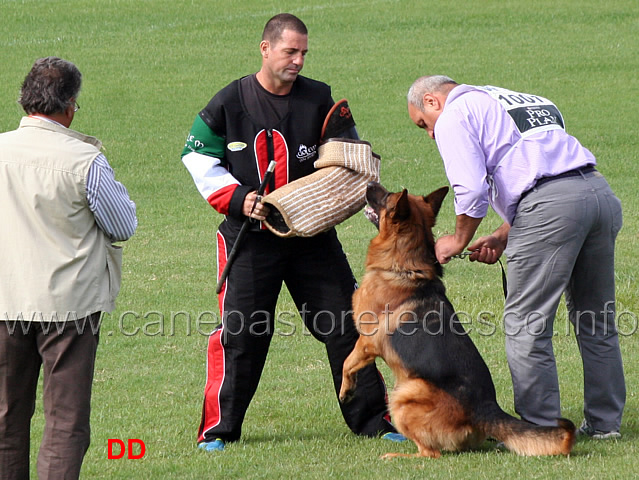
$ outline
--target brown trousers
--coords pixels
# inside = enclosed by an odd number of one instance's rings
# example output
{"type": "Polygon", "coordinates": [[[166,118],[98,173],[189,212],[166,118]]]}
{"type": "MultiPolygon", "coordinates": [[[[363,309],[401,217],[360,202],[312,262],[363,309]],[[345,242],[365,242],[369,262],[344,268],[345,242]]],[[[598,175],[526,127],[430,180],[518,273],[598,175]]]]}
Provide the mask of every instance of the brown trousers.
{"type": "Polygon", "coordinates": [[[90,403],[96,353],[99,337],[100,311],[80,320],[55,323],[0,321],[0,477],[4,480],[29,480],[30,423],[35,409],[37,385],[41,366],[43,370],[43,396],[45,427],[37,461],[38,479],[79,479],[81,465],[90,441],[90,403]]]}

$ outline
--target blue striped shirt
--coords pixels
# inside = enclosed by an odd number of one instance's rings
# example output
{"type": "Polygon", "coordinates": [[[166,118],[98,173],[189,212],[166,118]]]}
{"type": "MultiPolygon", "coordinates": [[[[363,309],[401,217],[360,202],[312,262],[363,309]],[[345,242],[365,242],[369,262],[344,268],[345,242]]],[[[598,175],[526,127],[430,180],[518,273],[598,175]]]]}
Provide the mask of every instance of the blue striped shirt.
{"type": "Polygon", "coordinates": [[[137,228],[136,205],[129,197],[127,189],[115,179],[115,175],[105,156],[100,153],[95,159],[91,166],[87,175],[86,194],[89,207],[94,214],[97,224],[112,241],[124,241],[131,237],[137,228]]]}

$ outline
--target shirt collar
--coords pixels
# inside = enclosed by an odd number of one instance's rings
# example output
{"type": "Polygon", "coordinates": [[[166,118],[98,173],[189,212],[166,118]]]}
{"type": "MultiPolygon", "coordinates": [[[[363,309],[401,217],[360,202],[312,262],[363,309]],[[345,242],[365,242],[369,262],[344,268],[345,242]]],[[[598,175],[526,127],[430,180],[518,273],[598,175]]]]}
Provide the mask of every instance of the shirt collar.
{"type": "Polygon", "coordinates": [[[61,126],[65,128],[68,128],[66,127],[60,123],[52,119],[45,116],[40,115],[36,114],[32,114],[28,116],[32,118],[36,118],[47,122],[61,126]]]}

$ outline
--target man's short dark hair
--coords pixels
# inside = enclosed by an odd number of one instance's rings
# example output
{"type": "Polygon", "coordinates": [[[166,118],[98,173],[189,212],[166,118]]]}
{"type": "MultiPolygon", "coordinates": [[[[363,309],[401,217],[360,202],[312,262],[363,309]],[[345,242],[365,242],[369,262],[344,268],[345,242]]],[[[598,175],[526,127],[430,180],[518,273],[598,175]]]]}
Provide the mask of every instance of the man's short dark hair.
{"type": "Polygon", "coordinates": [[[19,102],[27,114],[38,114],[50,115],[64,112],[77,98],[81,87],[82,76],[77,67],[71,62],[55,57],[47,57],[36,60],[31,70],[27,75],[22,85],[19,102]]]}
{"type": "Polygon", "coordinates": [[[262,39],[270,42],[275,43],[280,39],[284,30],[291,30],[299,34],[308,35],[308,31],[306,25],[297,17],[291,14],[285,13],[277,14],[269,20],[266,25],[263,32],[262,39]]]}

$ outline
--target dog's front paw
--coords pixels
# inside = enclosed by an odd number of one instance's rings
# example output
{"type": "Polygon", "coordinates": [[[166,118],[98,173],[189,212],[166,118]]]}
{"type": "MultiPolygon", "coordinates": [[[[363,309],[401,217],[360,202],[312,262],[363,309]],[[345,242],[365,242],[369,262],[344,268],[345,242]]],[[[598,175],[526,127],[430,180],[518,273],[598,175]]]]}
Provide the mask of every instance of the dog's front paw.
{"type": "Polygon", "coordinates": [[[345,391],[341,391],[339,395],[339,399],[341,403],[349,403],[354,397],[354,389],[353,389],[345,391]]]}
{"type": "Polygon", "coordinates": [[[339,394],[339,401],[342,403],[348,403],[353,399],[355,391],[355,381],[349,377],[344,376],[342,382],[339,394]]]}

